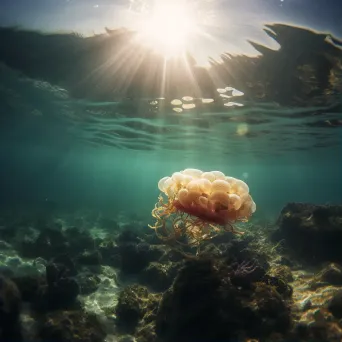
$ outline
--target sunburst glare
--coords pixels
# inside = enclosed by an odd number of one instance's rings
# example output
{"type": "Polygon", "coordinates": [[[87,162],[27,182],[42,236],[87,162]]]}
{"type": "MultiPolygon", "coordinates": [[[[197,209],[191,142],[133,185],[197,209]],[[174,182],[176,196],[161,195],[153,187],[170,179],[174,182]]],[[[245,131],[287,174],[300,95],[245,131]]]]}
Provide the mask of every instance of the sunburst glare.
{"type": "Polygon", "coordinates": [[[151,47],[157,52],[162,54],[166,57],[172,57],[177,56],[187,50],[190,41],[195,35],[199,33],[199,28],[196,21],[196,12],[186,1],[182,0],[163,0],[155,2],[155,3],[152,9],[140,24],[139,27],[139,39],[142,43],[151,47]]]}

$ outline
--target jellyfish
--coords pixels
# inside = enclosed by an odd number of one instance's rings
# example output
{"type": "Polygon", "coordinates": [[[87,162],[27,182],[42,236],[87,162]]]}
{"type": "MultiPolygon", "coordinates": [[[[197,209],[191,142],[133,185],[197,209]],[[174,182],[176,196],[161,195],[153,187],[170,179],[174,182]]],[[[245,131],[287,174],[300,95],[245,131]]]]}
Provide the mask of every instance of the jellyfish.
{"type": "Polygon", "coordinates": [[[197,169],[186,169],[163,178],[158,182],[158,187],[161,192],[157,203],[152,211],[152,215],[156,220],[154,225],[149,225],[150,228],[154,229],[158,237],[164,241],[175,241],[180,244],[184,245],[199,246],[203,241],[211,239],[222,232],[231,232],[235,234],[244,234],[236,229],[233,224],[238,221],[242,221],[246,222],[256,209],[256,205],[249,193],[249,187],[245,182],[236,178],[227,176],[223,173],[219,171],[204,172],[197,169]]]}

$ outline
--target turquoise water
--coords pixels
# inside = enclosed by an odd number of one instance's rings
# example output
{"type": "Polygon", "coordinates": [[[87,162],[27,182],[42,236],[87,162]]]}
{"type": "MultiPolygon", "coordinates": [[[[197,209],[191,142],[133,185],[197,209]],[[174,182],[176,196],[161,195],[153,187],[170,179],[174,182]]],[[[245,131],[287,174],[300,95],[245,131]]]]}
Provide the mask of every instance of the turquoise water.
{"type": "Polygon", "coordinates": [[[94,37],[85,38],[72,34],[46,34],[30,31],[2,28],[0,34],[3,42],[0,49],[1,74],[0,87],[1,109],[1,205],[33,205],[50,201],[64,208],[89,208],[114,213],[124,210],[137,214],[148,220],[158,194],[157,184],[160,178],[187,168],[198,168],[206,171],[218,170],[247,182],[257,205],[257,212],[273,218],[287,202],[340,203],[342,194],[341,123],[342,52],[338,39],[330,35],[288,25],[271,24],[264,32],[280,46],[277,50],[251,41],[259,54],[255,56],[225,54],[205,67],[198,66],[191,56],[166,62],[163,58],[145,48],[138,48],[145,53],[140,65],[135,65],[134,46],[129,47],[133,62],[127,59],[129,55],[112,54],[116,47],[121,50],[131,33],[124,30],[113,31],[94,37]]]}
{"type": "Polygon", "coordinates": [[[342,256],[341,251],[342,195],[342,6],[335,0],[316,1],[308,0],[114,0],[2,0],[0,4],[0,341],[7,341],[177,342],[256,341],[342,341],[342,256]]]}

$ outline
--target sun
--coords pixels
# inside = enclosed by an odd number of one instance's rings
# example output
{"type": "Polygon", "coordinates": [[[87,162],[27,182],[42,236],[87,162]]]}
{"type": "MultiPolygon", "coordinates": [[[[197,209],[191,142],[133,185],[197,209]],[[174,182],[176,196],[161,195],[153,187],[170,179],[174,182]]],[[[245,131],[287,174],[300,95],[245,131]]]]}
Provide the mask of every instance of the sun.
{"type": "Polygon", "coordinates": [[[157,52],[162,54],[166,57],[171,57],[179,55],[187,49],[191,42],[191,40],[198,31],[195,15],[195,11],[184,1],[170,0],[161,0],[156,2],[151,12],[142,22],[139,29],[139,38],[143,44],[145,44],[153,48],[157,52]]]}

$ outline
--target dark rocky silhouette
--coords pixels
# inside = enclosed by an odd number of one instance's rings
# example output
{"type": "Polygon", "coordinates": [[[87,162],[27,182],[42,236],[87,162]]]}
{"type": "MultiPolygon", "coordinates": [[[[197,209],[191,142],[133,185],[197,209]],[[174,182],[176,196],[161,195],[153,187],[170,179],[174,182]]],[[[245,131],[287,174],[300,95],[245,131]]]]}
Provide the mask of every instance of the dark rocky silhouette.
{"type": "Polygon", "coordinates": [[[133,40],[136,33],[123,29],[109,30],[104,34],[88,37],[82,37],[75,34],[48,34],[11,28],[0,28],[0,62],[33,78],[47,81],[65,88],[75,97],[110,101],[120,98],[154,98],[162,96],[169,98],[187,95],[202,97],[219,98],[216,89],[221,86],[231,86],[244,92],[248,101],[275,101],[281,104],[308,106],[327,104],[333,104],[336,96],[341,90],[341,72],[342,51],[338,40],[325,33],[317,33],[307,29],[281,24],[266,25],[265,32],[280,44],[280,49],[273,50],[256,42],[250,42],[261,55],[254,57],[239,55],[232,55],[228,52],[222,54],[221,60],[210,59],[210,69],[197,66],[194,58],[188,54],[185,59],[177,58],[169,60],[165,69],[164,58],[133,40]]]}
{"type": "Polygon", "coordinates": [[[318,264],[323,261],[333,261],[342,262],[342,256],[341,244],[342,240],[342,207],[337,205],[315,205],[307,203],[288,203],[282,210],[278,219],[279,228],[275,232],[273,237],[279,241],[284,240],[287,246],[295,255],[312,264],[318,264]]]}

